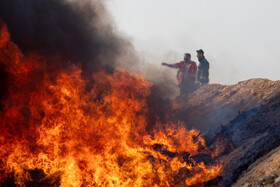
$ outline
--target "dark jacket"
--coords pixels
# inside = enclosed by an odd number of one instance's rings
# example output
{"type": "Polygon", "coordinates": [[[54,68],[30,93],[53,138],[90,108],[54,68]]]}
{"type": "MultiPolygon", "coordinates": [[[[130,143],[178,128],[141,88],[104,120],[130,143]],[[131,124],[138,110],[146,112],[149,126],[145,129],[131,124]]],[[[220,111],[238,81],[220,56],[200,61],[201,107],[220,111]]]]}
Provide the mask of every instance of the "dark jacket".
{"type": "Polygon", "coordinates": [[[204,56],[203,58],[199,59],[199,63],[200,61],[198,68],[196,79],[198,82],[203,83],[209,83],[209,63],[205,58],[204,56]]]}

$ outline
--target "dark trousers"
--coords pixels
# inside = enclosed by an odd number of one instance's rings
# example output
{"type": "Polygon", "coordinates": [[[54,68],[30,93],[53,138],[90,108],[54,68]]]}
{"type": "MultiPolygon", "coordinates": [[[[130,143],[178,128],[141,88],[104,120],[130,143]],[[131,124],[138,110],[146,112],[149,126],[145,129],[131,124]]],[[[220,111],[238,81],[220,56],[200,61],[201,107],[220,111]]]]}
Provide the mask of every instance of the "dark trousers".
{"type": "Polygon", "coordinates": [[[180,95],[184,94],[188,94],[193,92],[194,90],[195,92],[195,86],[191,85],[190,85],[185,81],[181,81],[183,82],[179,85],[180,91],[180,95]]]}

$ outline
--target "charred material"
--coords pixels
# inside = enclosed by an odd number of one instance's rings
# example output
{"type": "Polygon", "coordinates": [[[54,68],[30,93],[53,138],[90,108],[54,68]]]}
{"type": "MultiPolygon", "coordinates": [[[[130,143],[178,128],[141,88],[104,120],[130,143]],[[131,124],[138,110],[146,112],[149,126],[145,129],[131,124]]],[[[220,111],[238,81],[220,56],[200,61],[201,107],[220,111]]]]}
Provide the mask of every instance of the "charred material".
{"type": "Polygon", "coordinates": [[[255,161],[272,150],[280,146],[280,122],[279,118],[280,110],[280,94],[279,94],[268,102],[267,103],[247,111],[241,113],[233,120],[223,129],[218,133],[218,136],[221,136],[225,139],[230,139],[233,144],[234,144],[235,150],[231,152],[226,154],[220,155],[222,159],[226,162],[222,173],[223,179],[222,186],[228,186],[232,185],[245,170],[255,161]]]}

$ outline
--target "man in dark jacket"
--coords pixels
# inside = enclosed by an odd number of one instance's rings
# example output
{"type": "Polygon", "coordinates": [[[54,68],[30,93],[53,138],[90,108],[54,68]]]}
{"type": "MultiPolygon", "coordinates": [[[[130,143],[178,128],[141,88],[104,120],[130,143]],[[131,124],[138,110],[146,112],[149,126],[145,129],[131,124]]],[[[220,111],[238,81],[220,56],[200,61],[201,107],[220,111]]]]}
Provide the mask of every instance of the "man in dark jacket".
{"type": "Polygon", "coordinates": [[[199,50],[197,50],[197,57],[199,61],[198,72],[197,70],[196,81],[201,85],[210,83],[209,82],[209,63],[206,59],[204,55],[204,51],[201,49],[199,50]]]}

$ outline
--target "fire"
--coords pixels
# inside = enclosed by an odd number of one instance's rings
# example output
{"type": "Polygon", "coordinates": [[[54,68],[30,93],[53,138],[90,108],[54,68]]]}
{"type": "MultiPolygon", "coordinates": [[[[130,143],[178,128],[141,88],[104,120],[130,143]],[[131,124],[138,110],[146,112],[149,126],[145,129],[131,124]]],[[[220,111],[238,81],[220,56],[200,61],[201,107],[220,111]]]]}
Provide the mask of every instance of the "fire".
{"type": "Polygon", "coordinates": [[[184,128],[184,124],[163,124],[156,122],[153,132],[147,132],[147,98],[150,93],[151,84],[141,75],[134,75],[123,69],[116,69],[112,75],[101,71],[89,77],[83,75],[81,69],[73,65],[67,68],[47,67],[47,61],[44,57],[35,54],[23,55],[19,48],[11,41],[7,27],[1,22],[0,27],[0,60],[8,74],[8,94],[2,101],[2,107],[0,114],[0,185],[7,177],[12,175],[14,182],[17,186],[24,186],[31,182],[47,182],[55,186],[158,186],[191,185],[207,181],[217,176],[221,170],[222,164],[218,162],[206,163],[197,161],[194,156],[201,153],[212,154],[207,148],[204,141],[197,130],[188,130],[184,128]]]}

